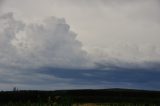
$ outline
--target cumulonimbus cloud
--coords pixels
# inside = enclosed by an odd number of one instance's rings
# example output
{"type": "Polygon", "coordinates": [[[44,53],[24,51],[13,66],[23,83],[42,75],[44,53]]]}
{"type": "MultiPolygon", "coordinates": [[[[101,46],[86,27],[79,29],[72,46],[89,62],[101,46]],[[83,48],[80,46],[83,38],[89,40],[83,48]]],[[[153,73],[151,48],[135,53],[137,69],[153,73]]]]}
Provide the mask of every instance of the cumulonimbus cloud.
{"type": "Polygon", "coordinates": [[[0,64],[4,66],[11,67],[9,66],[16,67],[25,68],[30,67],[35,68],[44,67],[48,67],[69,68],[85,68],[89,67],[88,64],[90,63],[86,52],[81,49],[82,45],[77,39],[76,41],[76,35],[74,32],[70,31],[70,27],[69,26],[65,21],[64,19],[59,19],[55,17],[51,17],[47,19],[40,23],[36,23],[26,24],[23,21],[14,19],[13,14],[14,13],[9,13],[2,15],[0,18],[0,27],[1,25],[0,34],[0,64]]]}
{"type": "MultiPolygon", "coordinates": [[[[140,67],[153,67],[157,66],[160,62],[160,47],[159,40],[160,26],[159,22],[160,17],[159,10],[159,0],[136,0],[132,1],[128,0],[87,0],[52,0],[54,1],[46,0],[28,0],[24,2],[20,0],[13,1],[9,1],[5,0],[7,1],[3,7],[3,12],[14,11],[17,13],[17,19],[22,19],[33,24],[28,25],[21,21],[17,22],[24,25],[16,25],[19,26],[23,26],[16,33],[12,42],[12,47],[13,45],[12,51],[16,51],[17,57],[23,58],[15,61],[22,61],[20,62],[12,62],[12,64],[16,63],[22,63],[29,64],[33,65],[30,59],[36,60],[36,64],[42,64],[50,66],[54,64],[54,66],[59,66],[58,63],[60,63],[64,66],[71,63],[78,65],[81,59],[85,61],[86,60],[86,54],[92,57],[89,63],[97,63],[93,66],[101,65],[107,67],[116,67],[114,66],[123,67],[137,67],[137,65],[140,67]],[[72,29],[78,33],[78,37],[77,38],[79,41],[76,41],[74,37],[60,36],[58,35],[50,37],[48,34],[54,32],[48,29],[50,25],[46,22],[42,22],[44,24],[32,23],[33,20],[46,18],[52,14],[59,17],[65,17],[72,29]],[[81,48],[80,44],[80,40],[87,51],[87,53],[83,52],[76,55],[71,56],[72,53],[68,52],[69,49],[65,50],[60,44],[65,45],[71,44],[72,46],[75,44],[80,46],[77,48],[81,48]],[[41,52],[44,51],[48,51],[51,47],[55,49],[60,48],[62,49],[54,50],[53,56],[57,58],[55,59],[51,58],[51,52],[41,52]],[[59,43],[69,38],[73,38],[72,43],[59,43]],[[46,49],[39,46],[45,44],[46,49]],[[63,56],[67,57],[72,57],[70,58],[61,59],[63,56]],[[72,62],[67,62],[66,63],[67,59],[71,60],[72,58],[72,62]],[[49,38],[54,39],[52,43],[49,38]],[[44,40],[44,36],[48,36],[45,39],[44,40]],[[77,58],[82,56],[84,58],[77,58]],[[74,63],[73,60],[77,60],[74,63]],[[34,42],[35,38],[37,40],[34,42]],[[73,43],[73,41],[78,43],[73,43]]],[[[55,29],[59,32],[58,30],[67,30],[68,25],[64,24],[63,27],[55,29]]],[[[62,33],[67,33],[69,32],[59,31],[62,33]]],[[[57,21],[64,21],[62,18],[57,21]]],[[[53,19],[51,20],[54,21],[58,19],[53,19]]],[[[68,35],[75,35],[74,33],[68,35]]],[[[77,49],[74,51],[80,51],[77,49]]],[[[69,40],[66,42],[70,42],[69,40]]]]}

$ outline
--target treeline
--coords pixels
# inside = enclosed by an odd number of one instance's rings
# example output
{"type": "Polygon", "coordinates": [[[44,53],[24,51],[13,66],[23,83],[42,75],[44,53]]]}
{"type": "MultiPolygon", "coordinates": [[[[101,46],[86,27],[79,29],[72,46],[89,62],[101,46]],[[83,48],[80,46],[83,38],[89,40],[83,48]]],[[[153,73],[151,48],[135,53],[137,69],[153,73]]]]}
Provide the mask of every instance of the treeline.
{"type": "Polygon", "coordinates": [[[137,103],[153,103],[160,104],[160,92],[158,91],[151,91],[137,90],[119,89],[106,89],[102,90],[66,90],[48,91],[7,91],[1,91],[0,94],[0,104],[12,102],[13,103],[18,103],[16,102],[24,103],[28,102],[33,103],[44,103],[53,102],[60,103],[64,102],[81,103],[107,103],[105,102],[114,103],[137,103]]]}

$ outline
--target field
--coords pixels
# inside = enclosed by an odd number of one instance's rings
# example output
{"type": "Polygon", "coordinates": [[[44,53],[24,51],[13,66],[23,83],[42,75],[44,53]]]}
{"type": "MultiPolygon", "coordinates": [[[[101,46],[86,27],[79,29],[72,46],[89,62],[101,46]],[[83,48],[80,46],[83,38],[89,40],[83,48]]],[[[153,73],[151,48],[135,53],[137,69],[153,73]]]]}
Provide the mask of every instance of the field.
{"type": "Polygon", "coordinates": [[[149,91],[139,90],[119,89],[106,89],[102,90],[69,90],[49,91],[10,91],[0,92],[0,106],[160,106],[160,92],[158,91],[149,91]]]}

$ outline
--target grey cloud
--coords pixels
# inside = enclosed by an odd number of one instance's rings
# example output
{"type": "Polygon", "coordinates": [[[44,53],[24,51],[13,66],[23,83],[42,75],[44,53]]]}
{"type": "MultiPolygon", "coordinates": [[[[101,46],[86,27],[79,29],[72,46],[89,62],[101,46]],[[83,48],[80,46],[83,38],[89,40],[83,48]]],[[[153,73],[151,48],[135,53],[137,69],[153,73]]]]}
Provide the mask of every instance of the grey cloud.
{"type": "Polygon", "coordinates": [[[27,87],[34,88],[39,86],[48,90],[41,84],[47,82],[47,87],[53,88],[52,83],[56,83],[57,88],[60,87],[70,88],[87,87],[134,87],[149,88],[150,84],[154,86],[151,88],[160,88],[157,82],[160,80],[158,77],[160,70],[159,71],[160,56],[159,35],[160,31],[159,22],[159,0],[66,0],[51,0],[53,1],[45,0],[29,0],[25,1],[20,0],[8,1],[4,7],[3,11],[14,11],[19,14],[16,19],[14,18],[12,12],[1,16],[0,21],[0,49],[0,73],[2,77],[1,84],[8,87],[6,83],[20,86],[23,88],[27,87]],[[46,16],[50,16],[52,14],[61,17],[66,17],[63,19],[52,17],[46,19],[41,22],[32,22],[36,19],[46,18],[46,16]],[[44,68],[42,67],[55,67],[62,68],[62,70],[55,71],[54,69],[50,69],[50,71],[43,70],[34,72],[35,68],[39,70],[44,68]],[[81,70],[77,71],[68,69],[69,68],[75,69],[88,68],[95,68],[89,71],[87,70],[81,70]],[[65,22],[65,18],[71,26],[71,29],[75,29],[78,34],[76,38],[76,34],[70,30],[70,26],[65,22]],[[30,69],[26,70],[24,69],[29,67],[30,69]],[[28,79],[33,79],[33,82],[32,82],[28,79]],[[21,18],[23,20],[15,20],[21,18]],[[9,80],[5,78],[9,76],[9,80]],[[23,76],[25,80],[21,80],[23,76]],[[3,72],[2,68],[6,69],[3,72]],[[86,51],[82,50],[83,47],[86,51]],[[30,22],[27,24],[24,22],[30,22]],[[13,73],[15,77],[11,75],[13,73]],[[138,76],[136,81],[136,75],[138,76]]]}
{"type": "MultiPolygon", "coordinates": [[[[160,71],[152,71],[154,70],[150,68],[150,69],[139,68],[137,67],[129,69],[127,68],[120,68],[116,67],[118,68],[110,69],[103,70],[99,69],[86,70],[76,69],[72,70],[62,69],[46,68],[42,68],[34,71],[39,72],[42,74],[49,75],[53,75],[58,78],[68,79],[68,81],[66,83],[70,85],[74,85],[74,87],[78,86],[79,87],[85,87],[86,85],[91,86],[96,86],[101,88],[116,87],[128,87],[146,89],[159,89],[160,87],[159,83],[158,83],[160,79],[159,77],[160,71]],[[152,85],[154,86],[149,86],[152,85]]],[[[60,83],[62,83],[61,81],[60,83]]],[[[64,85],[65,87],[65,84],[64,85]]]]}
{"type": "MultiPolygon", "coordinates": [[[[58,65],[62,64],[67,67],[73,66],[80,65],[80,67],[87,67],[83,64],[87,64],[88,66],[93,65],[94,62],[99,65],[107,67],[115,65],[117,67],[134,67],[138,65],[147,66],[146,64],[151,63],[157,63],[160,61],[159,46],[159,26],[156,22],[152,23],[159,13],[159,0],[140,0],[142,1],[136,0],[87,0],[89,1],[84,0],[80,1],[76,0],[61,1],[55,0],[50,3],[54,3],[59,6],[64,6],[64,8],[60,8],[56,7],[57,12],[53,11],[55,14],[62,13],[61,15],[68,17],[67,19],[71,19],[72,27],[74,28],[74,25],[81,26],[76,28],[81,30],[77,33],[80,33],[79,38],[82,36],[81,40],[84,44],[83,47],[87,49],[87,52],[81,49],[83,44],[75,39],[77,39],[76,34],[71,31],[69,26],[64,19],[58,19],[54,17],[47,19],[40,24],[34,23],[27,25],[20,21],[21,25],[16,25],[17,27],[20,26],[21,29],[10,28],[19,31],[12,35],[14,35],[11,41],[11,46],[8,46],[6,52],[10,50],[14,51],[11,57],[7,58],[3,58],[1,63],[7,63],[7,60],[11,59],[13,66],[18,64],[23,67],[24,63],[29,65],[27,66],[32,66],[33,64],[38,66],[50,66],[54,64],[55,67],[61,67],[58,65]],[[96,45],[99,50],[90,50],[96,45]],[[85,15],[80,15],[78,14],[84,10],[85,15]],[[88,8],[80,8],[86,4],[88,8]],[[18,59],[10,58],[15,56],[19,57],[18,59]],[[94,5],[98,5],[103,8],[100,8],[94,5]],[[68,12],[68,10],[73,10],[72,12],[68,12]],[[93,58],[88,58],[87,54],[88,55],[93,58]],[[76,16],[81,18],[75,19],[76,16]],[[50,36],[54,33],[54,37],[50,36]],[[72,18],[75,22],[72,23],[72,18]],[[149,47],[144,45],[149,44],[149,47]],[[59,13],[57,10],[61,10],[59,13]],[[113,46],[117,44],[117,47],[113,46]],[[53,27],[54,31],[51,30],[53,27]],[[73,37],[68,37],[68,35],[71,36],[73,37]],[[86,15],[86,17],[81,17],[86,15]],[[65,34],[67,36],[62,36],[65,34]],[[76,3],[76,5],[72,4],[76,3]],[[134,20],[138,20],[138,22],[134,20]],[[88,28],[87,30],[84,28],[88,28]]],[[[28,9],[25,7],[23,8],[19,6],[17,9],[22,10],[23,13],[27,13],[28,9]]],[[[11,35],[8,33],[15,33],[10,31],[6,31],[7,35],[11,35]]],[[[38,12],[34,12],[28,15],[31,16],[38,12]]],[[[28,1],[28,6],[31,2],[33,1],[28,1]]],[[[6,40],[2,40],[4,45],[6,40]]],[[[39,7],[36,11],[40,11],[39,7]]],[[[48,1],[44,3],[48,4],[48,1]]],[[[0,56],[3,57],[8,57],[6,56],[0,56]]],[[[17,2],[21,4],[21,2],[17,2]]],[[[41,16],[37,16],[38,18],[41,16]]],[[[8,39],[4,37],[4,39],[8,39]]],[[[42,8],[41,9],[46,10],[42,8]]]]}
{"type": "Polygon", "coordinates": [[[4,69],[5,73],[1,74],[0,81],[0,85],[4,85],[5,87],[8,83],[10,89],[15,86],[16,86],[20,89],[41,89],[45,90],[62,89],[67,89],[94,88],[111,88],[115,87],[116,88],[118,87],[129,88],[150,89],[155,90],[160,89],[160,84],[158,83],[160,80],[159,76],[160,72],[160,71],[152,71],[152,69],[145,69],[135,68],[133,69],[117,68],[105,70],[95,69],[92,70],[88,69],[89,70],[83,69],[68,69],[48,68],[41,68],[35,70],[31,69],[23,70],[5,70],[4,69]]]}
{"type": "Polygon", "coordinates": [[[0,0],[0,15],[1,13],[1,9],[4,3],[4,0],[0,0]]]}
{"type": "Polygon", "coordinates": [[[0,7],[4,1],[5,0],[0,0],[0,7]]]}
{"type": "Polygon", "coordinates": [[[53,17],[51,17],[38,24],[37,23],[33,23],[28,25],[21,21],[14,20],[13,13],[7,13],[9,14],[5,14],[0,17],[0,24],[1,28],[0,32],[1,36],[0,42],[1,46],[0,57],[1,58],[0,63],[5,65],[17,67],[34,67],[32,68],[39,67],[50,66],[54,67],[75,68],[84,68],[91,67],[86,65],[89,63],[89,59],[86,52],[81,49],[82,48],[82,44],[77,40],[76,39],[76,35],[74,32],[70,31],[69,26],[65,21],[64,19],[60,19],[53,17]]]}
{"type": "Polygon", "coordinates": [[[160,49],[159,45],[150,45],[152,44],[146,45],[140,45],[134,44],[128,45],[120,44],[117,46],[112,46],[105,48],[95,48],[88,50],[87,50],[90,55],[95,63],[97,67],[104,69],[117,68],[126,68],[131,69],[136,67],[137,68],[151,69],[158,70],[160,61],[159,55],[160,57],[160,49]]]}

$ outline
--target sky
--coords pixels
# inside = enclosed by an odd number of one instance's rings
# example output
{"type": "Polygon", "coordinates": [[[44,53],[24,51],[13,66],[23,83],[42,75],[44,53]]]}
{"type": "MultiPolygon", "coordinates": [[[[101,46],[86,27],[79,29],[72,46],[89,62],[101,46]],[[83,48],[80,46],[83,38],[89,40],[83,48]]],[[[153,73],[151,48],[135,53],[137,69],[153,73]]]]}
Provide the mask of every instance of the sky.
{"type": "Polygon", "coordinates": [[[69,89],[93,89],[116,88],[128,88],[154,90],[160,90],[160,20],[160,0],[13,0],[0,0],[0,78],[0,90],[11,90],[15,87],[24,90],[46,90],[69,89]]]}

